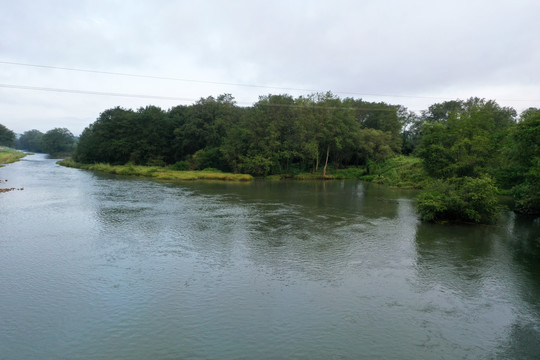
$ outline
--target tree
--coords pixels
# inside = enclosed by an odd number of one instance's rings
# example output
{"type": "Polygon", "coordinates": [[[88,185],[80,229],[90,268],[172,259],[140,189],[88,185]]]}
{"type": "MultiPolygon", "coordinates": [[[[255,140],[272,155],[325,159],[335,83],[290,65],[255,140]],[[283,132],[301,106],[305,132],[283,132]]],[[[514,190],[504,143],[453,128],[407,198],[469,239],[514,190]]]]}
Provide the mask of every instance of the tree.
{"type": "Polygon", "coordinates": [[[53,155],[62,155],[70,153],[74,150],[76,145],[74,136],[68,129],[64,128],[55,128],[45,133],[42,138],[43,144],[43,150],[47,153],[53,155]]]}
{"type": "Polygon", "coordinates": [[[530,108],[521,114],[521,120],[515,127],[511,133],[511,149],[508,154],[508,160],[514,176],[514,180],[517,184],[513,188],[513,194],[516,200],[516,211],[520,213],[535,215],[540,214],[540,109],[530,108]]]}
{"type": "Polygon", "coordinates": [[[170,122],[164,111],[158,107],[154,106],[148,106],[139,109],[132,119],[132,127],[129,133],[129,138],[125,141],[134,145],[130,154],[130,161],[138,164],[157,165],[164,165],[171,162],[172,155],[170,150],[170,146],[173,130],[170,122]]]}
{"type": "Polygon", "coordinates": [[[140,109],[136,112],[118,107],[104,111],[97,120],[83,131],[74,157],[76,161],[85,163],[106,162],[114,164],[124,164],[130,161],[137,164],[145,164],[162,165],[173,162],[174,156],[174,150],[171,146],[173,129],[171,120],[162,109],[154,106],[148,106],[140,109]]]}
{"type": "Polygon", "coordinates": [[[399,152],[400,146],[400,141],[393,136],[390,132],[386,132],[374,129],[359,129],[358,148],[359,156],[365,164],[369,163],[370,161],[381,162],[389,158],[399,152]]]}
{"type": "Polygon", "coordinates": [[[472,98],[466,101],[456,101],[433,105],[424,116],[427,120],[422,127],[422,139],[416,153],[422,158],[425,171],[438,180],[421,192],[418,198],[418,208],[424,220],[436,221],[441,220],[483,222],[490,222],[498,212],[496,197],[497,190],[490,175],[499,164],[501,141],[514,123],[515,110],[498,106],[495,102],[476,98],[472,98]]]}
{"type": "Polygon", "coordinates": [[[16,137],[14,132],[6,127],[4,125],[0,124],[0,144],[1,146],[14,147],[16,137]]]}
{"type": "Polygon", "coordinates": [[[471,98],[465,102],[459,101],[443,103],[440,107],[434,105],[430,107],[431,115],[426,117],[431,121],[426,121],[422,128],[422,139],[418,148],[418,155],[423,159],[426,171],[432,176],[440,178],[459,177],[466,176],[477,177],[489,171],[491,167],[497,166],[496,161],[500,143],[509,127],[514,124],[515,110],[508,108],[502,108],[494,102],[476,98],[471,98]]]}
{"type": "Polygon", "coordinates": [[[17,142],[17,147],[20,149],[39,153],[43,152],[43,133],[38,130],[34,129],[24,132],[20,137],[17,142]]]}
{"type": "Polygon", "coordinates": [[[270,173],[281,173],[288,170],[290,164],[298,155],[298,145],[296,141],[297,125],[296,117],[297,115],[294,100],[290,95],[269,95],[260,97],[258,101],[249,112],[244,122],[245,132],[235,132],[239,135],[243,134],[247,141],[247,152],[241,156],[241,168],[246,169],[254,169],[253,174],[270,173]]]}
{"type": "Polygon", "coordinates": [[[422,127],[425,122],[425,120],[412,111],[407,111],[405,107],[401,107],[399,112],[401,121],[403,125],[401,134],[402,144],[402,153],[405,155],[409,155],[414,153],[419,145],[422,137],[422,127]]]}
{"type": "Polygon", "coordinates": [[[234,99],[230,94],[224,94],[215,98],[211,96],[206,98],[202,98],[193,105],[181,111],[175,108],[177,121],[175,121],[174,138],[172,142],[172,148],[174,149],[176,160],[187,160],[196,153],[198,160],[194,162],[200,164],[204,163],[223,170],[227,168],[227,163],[223,161],[219,149],[222,145],[226,137],[227,131],[235,125],[238,114],[234,99]],[[206,159],[201,162],[202,158],[206,159]]]}
{"type": "Polygon", "coordinates": [[[425,190],[421,192],[417,198],[417,203],[418,209],[423,220],[432,222],[445,221],[461,222],[488,223],[492,222],[496,217],[500,209],[497,197],[497,190],[492,179],[486,176],[479,178],[464,177],[445,180],[437,179],[429,183],[425,190]]]}

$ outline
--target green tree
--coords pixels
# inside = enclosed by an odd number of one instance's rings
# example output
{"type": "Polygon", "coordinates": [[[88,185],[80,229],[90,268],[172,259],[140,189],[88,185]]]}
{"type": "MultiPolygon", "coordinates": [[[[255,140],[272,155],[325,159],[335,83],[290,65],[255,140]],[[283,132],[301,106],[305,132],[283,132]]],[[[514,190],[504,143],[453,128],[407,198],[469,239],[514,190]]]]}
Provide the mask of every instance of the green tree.
{"type": "Polygon", "coordinates": [[[127,142],[135,145],[130,154],[130,161],[140,164],[155,165],[161,166],[172,162],[172,153],[170,147],[173,130],[169,119],[161,108],[154,106],[147,106],[138,110],[134,115],[132,119],[132,125],[128,137],[127,142]]]}
{"type": "Polygon", "coordinates": [[[490,222],[499,211],[495,195],[497,190],[490,175],[500,164],[500,156],[501,142],[515,122],[515,110],[501,107],[493,101],[475,98],[465,101],[456,101],[433,105],[424,116],[427,121],[422,125],[422,137],[417,153],[423,160],[424,168],[429,175],[439,179],[419,194],[418,201],[418,208],[424,220],[436,221],[441,220],[481,222],[490,222]]]}
{"type": "Polygon", "coordinates": [[[74,155],[75,160],[84,163],[89,163],[106,162],[114,164],[124,164],[128,162],[132,153],[136,151],[136,146],[137,138],[142,135],[136,133],[140,130],[135,126],[136,120],[136,115],[132,110],[128,110],[118,107],[116,107],[102,112],[96,121],[87,127],[80,136],[78,145],[74,155]]]}
{"type": "Polygon", "coordinates": [[[316,102],[314,107],[316,127],[320,146],[318,147],[323,151],[322,155],[324,164],[323,169],[323,175],[325,177],[329,162],[333,162],[336,167],[348,163],[355,155],[358,142],[359,124],[355,116],[354,109],[348,106],[344,103],[336,96],[329,92],[314,95],[316,102]]]}
{"type": "Polygon", "coordinates": [[[440,179],[433,180],[419,195],[417,199],[417,204],[422,220],[433,222],[445,221],[460,222],[487,223],[494,221],[498,214],[500,209],[497,197],[497,190],[492,179],[486,176],[479,178],[466,177],[447,179],[446,180],[440,179]]]}
{"type": "Polygon", "coordinates": [[[180,116],[177,117],[179,121],[175,121],[174,138],[172,146],[175,152],[176,160],[186,160],[198,153],[197,159],[193,164],[200,163],[200,159],[205,158],[204,163],[213,167],[223,170],[228,170],[228,163],[224,161],[219,149],[222,145],[229,129],[235,126],[239,111],[236,106],[234,98],[229,94],[222,94],[216,98],[212,97],[202,98],[193,105],[182,111],[180,116]],[[211,164],[207,163],[211,160],[211,164]]]}
{"type": "Polygon", "coordinates": [[[38,130],[34,129],[24,132],[20,137],[17,142],[17,147],[20,149],[39,153],[43,152],[43,133],[38,130]]]}
{"type": "Polygon", "coordinates": [[[154,106],[148,106],[137,111],[129,110],[118,107],[104,111],[95,122],[85,129],[81,135],[77,149],[74,157],[76,161],[86,163],[105,162],[115,164],[124,164],[130,161],[137,164],[162,165],[174,162],[174,151],[171,146],[173,128],[171,120],[163,110],[154,106]]]}
{"type": "Polygon", "coordinates": [[[43,144],[43,150],[47,153],[53,155],[63,155],[67,154],[72,153],[76,146],[75,139],[74,135],[66,128],[55,128],[48,131],[44,134],[42,138],[43,144]]]}
{"type": "Polygon", "coordinates": [[[429,109],[438,109],[437,113],[441,117],[435,118],[435,115],[428,115],[429,121],[425,122],[422,128],[422,139],[418,148],[418,154],[424,161],[425,170],[433,177],[443,178],[467,176],[476,177],[480,176],[496,166],[498,150],[501,142],[510,126],[514,124],[515,110],[508,108],[502,108],[494,102],[476,98],[472,98],[464,102],[459,101],[442,104],[451,105],[449,110],[444,106],[444,111],[434,105],[429,109]]]}
{"type": "Polygon", "coordinates": [[[513,193],[516,200],[516,211],[521,213],[535,215],[540,214],[540,109],[530,108],[522,113],[521,120],[515,127],[511,133],[511,149],[508,154],[508,162],[514,174],[513,178],[515,185],[513,188],[513,193]]]}
{"type": "Polygon", "coordinates": [[[251,143],[248,152],[248,156],[244,158],[245,162],[249,158],[250,167],[254,168],[254,163],[265,164],[261,168],[265,169],[270,162],[270,172],[275,173],[281,173],[287,170],[291,162],[297,155],[297,145],[295,141],[296,125],[296,110],[294,100],[290,95],[268,95],[266,96],[261,96],[251,112],[247,123],[251,143]]]}
{"type": "Polygon", "coordinates": [[[0,124],[0,145],[10,147],[14,147],[16,137],[14,132],[6,127],[4,125],[0,124]]]}
{"type": "Polygon", "coordinates": [[[401,134],[402,144],[402,153],[405,155],[409,155],[414,154],[421,141],[422,137],[422,127],[426,120],[419,116],[415,113],[411,111],[407,111],[407,108],[401,107],[399,112],[401,121],[403,125],[401,134]]]}
{"type": "Polygon", "coordinates": [[[359,156],[363,161],[363,163],[367,164],[373,161],[376,162],[381,162],[395,155],[400,151],[400,141],[389,132],[373,129],[359,129],[358,146],[359,156]]]}

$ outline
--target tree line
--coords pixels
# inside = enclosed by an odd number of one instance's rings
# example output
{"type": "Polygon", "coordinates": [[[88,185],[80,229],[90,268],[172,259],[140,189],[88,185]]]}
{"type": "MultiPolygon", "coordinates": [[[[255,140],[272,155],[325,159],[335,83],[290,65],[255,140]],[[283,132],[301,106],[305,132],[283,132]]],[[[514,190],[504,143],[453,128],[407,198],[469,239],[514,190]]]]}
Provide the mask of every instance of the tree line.
{"type": "Polygon", "coordinates": [[[44,133],[35,129],[24,132],[21,136],[17,138],[16,134],[11,130],[0,124],[0,145],[38,153],[45,153],[57,156],[58,155],[68,155],[73,153],[76,147],[76,138],[67,128],[55,128],[44,133]]]}
{"type": "Polygon", "coordinates": [[[103,112],[96,121],[83,131],[74,157],[76,161],[88,163],[101,162],[120,164],[130,162],[149,165],[178,164],[193,169],[216,168],[223,171],[242,172],[258,176],[309,171],[325,171],[329,166],[340,167],[364,165],[369,161],[382,160],[400,152],[401,144],[400,132],[402,127],[401,107],[380,103],[372,103],[351,99],[341,99],[329,93],[296,98],[286,95],[273,95],[263,96],[251,107],[238,107],[231,95],[204,98],[189,106],[177,106],[165,111],[152,105],[135,111],[117,107],[103,112]]]}
{"type": "MultiPolygon", "coordinates": [[[[419,114],[407,111],[403,106],[350,98],[340,98],[331,93],[319,93],[295,98],[287,94],[262,96],[251,107],[239,107],[230,94],[204,98],[191,105],[181,105],[165,110],[153,105],[134,110],[117,107],[106,110],[82,132],[73,155],[74,160],[81,163],[98,163],[170,166],[178,170],[215,168],[224,171],[248,173],[257,176],[306,172],[319,173],[323,179],[329,170],[351,167],[362,167],[368,173],[376,171],[378,164],[398,154],[421,157],[425,174],[424,189],[418,197],[418,208],[423,219],[433,221],[447,220],[456,221],[490,222],[499,211],[498,193],[506,193],[514,196],[518,213],[540,214],[540,109],[531,108],[518,115],[514,109],[498,105],[495,101],[476,98],[450,101],[434,104],[419,114]]],[[[29,141],[40,136],[33,130],[24,134],[19,140],[29,141]]]]}

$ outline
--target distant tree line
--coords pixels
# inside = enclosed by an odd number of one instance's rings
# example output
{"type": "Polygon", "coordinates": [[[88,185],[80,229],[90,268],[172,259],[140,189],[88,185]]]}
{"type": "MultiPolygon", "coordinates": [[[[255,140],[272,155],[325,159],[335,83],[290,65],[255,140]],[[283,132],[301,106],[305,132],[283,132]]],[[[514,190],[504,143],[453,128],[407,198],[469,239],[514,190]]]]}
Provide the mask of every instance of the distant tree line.
{"type": "Polygon", "coordinates": [[[38,130],[33,129],[25,132],[18,138],[13,131],[0,124],[0,146],[5,146],[33,152],[46,153],[53,155],[68,155],[73,153],[76,147],[76,138],[67,128],[55,128],[44,133],[38,130]]]}
{"type": "Polygon", "coordinates": [[[74,151],[76,147],[76,138],[67,128],[55,128],[44,133],[34,129],[23,133],[17,141],[16,144],[17,148],[33,152],[46,153],[55,156],[64,156],[71,155],[74,151]]]}

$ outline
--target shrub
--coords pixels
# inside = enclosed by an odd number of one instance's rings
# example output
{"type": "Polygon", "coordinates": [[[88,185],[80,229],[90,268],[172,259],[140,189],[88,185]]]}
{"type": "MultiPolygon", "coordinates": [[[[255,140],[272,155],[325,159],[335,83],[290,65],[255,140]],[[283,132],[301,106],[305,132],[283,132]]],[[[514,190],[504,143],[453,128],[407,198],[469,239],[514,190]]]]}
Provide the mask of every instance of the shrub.
{"type": "Polygon", "coordinates": [[[501,208],[497,200],[497,190],[493,183],[492,179],[488,177],[476,178],[465,177],[461,178],[454,178],[446,180],[435,180],[428,184],[425,190],[420,193],[417,199],[417,204],[422,220],[433,222],[445,221],[458,222],[489,223],[495,219],[501,208]]]}
{"type": "Polygon", "coordinates": [[[270,159],[260,155],[256,155],[247,157],[242,156],[240,157],[241,163],[238,167],[244,172],[256,176],[265,176],[269,174],[271,167],[273,163],[270,159]]]}
{"type": "Polygon", "coordinates": [[[187,162],[184,161],[180,161],[170,166],[171,170],[180,171],[185,171],[189,170],[189,166],[187,162]]]}
{"type": "Polygon", "coordinates": [[[524,181],[513,188],[512,192],[516,201],[516,206],[515,211],[522,214],[531,215],[540,215],[540,156],[533,159],[535,166],[531,166],[530,170],[524,175],[524,181]]]}

